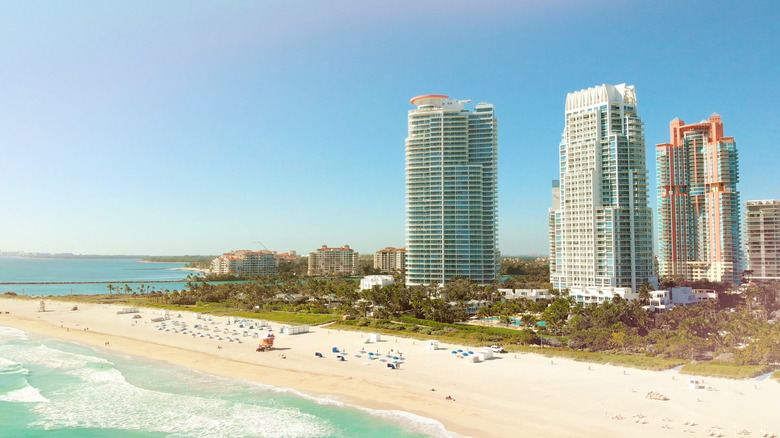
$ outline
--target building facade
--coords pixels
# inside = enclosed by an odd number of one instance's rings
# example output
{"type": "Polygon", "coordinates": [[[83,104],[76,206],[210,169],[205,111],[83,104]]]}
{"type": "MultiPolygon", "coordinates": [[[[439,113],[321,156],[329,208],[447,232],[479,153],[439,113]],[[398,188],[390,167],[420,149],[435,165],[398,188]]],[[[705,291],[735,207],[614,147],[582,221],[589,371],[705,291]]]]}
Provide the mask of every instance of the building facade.
{"type": "Polygon", "coordinates": [[[615,297],[619,297],[625,300],[635,300],[639,298],[639,293],[627,287],[623,287],[573,286],[569,290],[569,295],[576,303],[584,305],[598,304],[602,304],[606,302],[611,302],[615,297]]]}
{"type": "MultiPolygon", "coordinates": [[[[663,312],[671,310],[676,306],[688,306],[697,304],[700,300],[699,295],[690,287],[672,287],[667,289],[650,291],[649,305],[643,307],[649,310],[659,312],[663,312]]],[[[711,299],[707,294],[705,299],[711,299]]]]}
{"type": "Polygon", "coordinates": [[[275,251],[261,251],[237,250],[225,254],[211,261],[211,272],[215,274],[226,275],[274,275],[278,273],[279,260],[275,251]]]}
{"type": "Polygon", "coordinates": [[[331,275],[356,275],[358,271],[358,265],[359,253],[353,250],[347,245],[340,247],[328,247],[324,244],[322,247],[310,253],[308,259],[308,275],[312,276],[331,275]]]}
{"type": "Polygon", "coordinates": [[[417,108],[408,112],[408,137],[406,141],[406,282],[410,285],[431,284],[445,284],[454,277],[465,277],[482,284],[492,282],[500,272],[497,232],[497,123],[492,104],[478,103],[471,112],[463,106],[471,101],[454,100],[442,95],[427,95],[413,98],[411,102],[417,108]]]}
{"type": "Polygon", "coordinates": [[[658,283],[654,271],[651,211],[648,206],[648,184],[643,124],[637,113],[637,101],[634,86],[616,85],[603,85],[567,94],[565,110],[565,125],[559,150],[559,179],[553,182],[553,206],[550,210],[549,223],[551,281],[555,289],[588,288],[627,288],[635,292],[644,282],[654,286],[658,283]]]}
{"type": "Polygon", "coordinates": [[[378,251],[374,255],[374,261],[373,265],[374,269],[380,270],[382,272],[386,272],[403,271],[405,266],[406,256],[406,248],[401,248],[387,247],[378,251]]]}
{"type": "Polygon", "coordinates": [[[371,275],[363,277],[360,281],[360,290],[371,290],[374,286],[378,286],[381,288],[389,285],[394,284],[394,280],[393,276],[389,275],[371,275]]]}
{"type": "Polygon", "coordinates": [[[739,284],[741,279],[741,222],[739,194],[737,187],[739,176],[736,144],[733,137],[724,137],[721,116],[715,114],[699,123],[687,125],[677,117],[670,124],[670,143],[657,144],[659,267],[661,276],[689,280],[707,279],[711,281],[726,281],[739,284]]]}
{"type": "Polygon", "coordinates": [[[745,230],[746,240],[747,269],[750,270],[749,278],[759,280],[780,280],[780,200],[746,201],[746,225],[745,230]]]}

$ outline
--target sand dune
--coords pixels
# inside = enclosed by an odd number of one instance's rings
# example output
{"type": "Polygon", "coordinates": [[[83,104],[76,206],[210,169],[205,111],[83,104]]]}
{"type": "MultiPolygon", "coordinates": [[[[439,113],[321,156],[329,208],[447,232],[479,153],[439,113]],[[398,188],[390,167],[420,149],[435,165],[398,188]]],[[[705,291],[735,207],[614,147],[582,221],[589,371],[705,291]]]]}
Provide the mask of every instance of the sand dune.
{"type": "MultiPolygon", "coordinates": [[[[465,436],[482,437],[530,436],[539,437],[644,437],[679,436],[688,434],[734,436],[737,431],[748,430],[751,436],[761,436],[761,430],[780,434],[780,418],[773,413],[780,396],[780,384],[771,379],[741,381],[707,378],[704,385],[714,390],[688,388],[687,377],[675,371],[654,372],[550,358],[533,354],[497,354],[494,359],[478,363],[458,358],[450,352],[464,346],[446,345],[435,351],[425,349],[425,341],[384,336],[381,342],[362,344],[366,334],[314,326],[309,334],[277,335],[275,352],[256,353],[257,339],[240,335],[245,330],[226,324],[227,318],[216,318],[211,322],[197,321],[192,313],[173,315],[167,326],[174,329],[173,320],[185,321],[190,329],[198,322],[211,326],[209,332],[237,329],[242,343],[222,341],[155,329],[153,309],[141,308],[141,320],[130,314],[117,314],[118,306],[79,303],[79,310],[71,311],[72,303],[46,301],[48,312],[36,312],[37,302],[8,298],[0,299],[0,323],[32,332],[177,364],[222,376],[247,379],[274,386],[294,388],[308,394],[336,398],[346,403],[378,409],[406,411],[441,421],[448,430],[465,436]],[[369,359],[368,352],[379,353],[383,359],[391,349],[404,354],[400,370],[387,369],[386,362],[369,359]],[[332,347],[346,351],[345,361],[337,361],[332,347]],[[667,401],[647,397],[650,391],[663,395],[667,401]]],[[[275,332],[281,326],[272,323],[275,332]]]]}

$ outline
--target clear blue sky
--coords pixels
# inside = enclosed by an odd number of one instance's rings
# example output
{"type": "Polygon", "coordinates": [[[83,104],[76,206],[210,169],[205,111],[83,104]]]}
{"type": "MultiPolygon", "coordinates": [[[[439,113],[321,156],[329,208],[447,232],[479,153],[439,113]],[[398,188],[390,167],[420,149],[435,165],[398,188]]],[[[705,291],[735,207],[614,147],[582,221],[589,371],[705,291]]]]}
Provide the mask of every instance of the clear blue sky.
{"type": "Polygon", "coordinates": [[[0,250],[113,254],[217,254],[234,249],[259,248],[258,240],[272,250],[308,252],[320,246],[348,244],[364,253],[404,244],[404,144],[410,97],[433,93],[493,103],[499,119],[499,241],[503,255],[547,253],[547,211],[550,206],[550,181],[558,177],[557,154],[563,126],[566,93],[605,83],[635,85],[645,130],[651,179],[650,206],[655,209],[655,144],[669,141],[668,124],[675,116],[694,123],[717,111],[723,117],[726,135],[736,137],[739,151],[742,201],[780,198],[779,137],[780,2],[592,1],[367,1],[363,0],[297,1],[100,1],[3,2],[0,14],[0,250]]]}

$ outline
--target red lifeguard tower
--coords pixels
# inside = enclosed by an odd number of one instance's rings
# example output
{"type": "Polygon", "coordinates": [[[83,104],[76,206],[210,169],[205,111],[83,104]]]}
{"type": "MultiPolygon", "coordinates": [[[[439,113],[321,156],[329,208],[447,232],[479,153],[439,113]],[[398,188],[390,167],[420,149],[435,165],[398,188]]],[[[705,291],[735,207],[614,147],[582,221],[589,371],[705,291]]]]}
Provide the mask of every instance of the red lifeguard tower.
{"type": "Polygon", "coordinates": [[[273,333],[267,332],[263,337],[261,341],[256,350],[256,351],[260,352],[272,350],[274,347],[274,343],[275,337],[273,333]]]}

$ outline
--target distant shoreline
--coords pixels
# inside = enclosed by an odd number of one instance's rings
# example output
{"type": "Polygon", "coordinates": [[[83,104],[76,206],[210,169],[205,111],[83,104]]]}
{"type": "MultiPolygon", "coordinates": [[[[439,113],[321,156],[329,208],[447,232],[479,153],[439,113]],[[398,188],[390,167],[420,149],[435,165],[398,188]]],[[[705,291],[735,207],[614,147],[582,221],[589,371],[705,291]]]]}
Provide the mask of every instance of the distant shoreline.
{"type": "MultiPolygon", "coordinates": [[[[174,268],[170,268],[170,270],[194,271],[200,272],[206,274],[210,273],[210,269],[203,268],[185,267],[178,267],[174,268]]],[[[153,263],[160,263],[158,262],[150,262],[153,263]]]]}
{"type": "Polygon", "coordinates": [[[2,254],[0,257],[18,258],[41,259],[121,259],[123,260],[140,259],[151,257],[146,255],[77,255],[69,254],[65,255],[49,254],[41,254],[37,255],[27,254],[2,254]]]}

